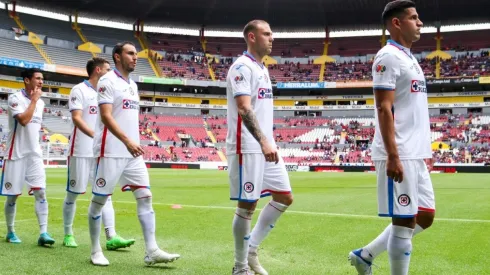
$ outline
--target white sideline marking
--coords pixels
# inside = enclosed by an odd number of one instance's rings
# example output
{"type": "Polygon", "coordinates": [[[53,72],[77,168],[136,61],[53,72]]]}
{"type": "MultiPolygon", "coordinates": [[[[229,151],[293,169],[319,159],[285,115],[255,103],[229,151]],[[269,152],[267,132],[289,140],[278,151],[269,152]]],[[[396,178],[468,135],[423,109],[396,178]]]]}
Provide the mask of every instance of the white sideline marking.
{"type": "MultiPolygon", "coordinates": [[[[387,220],[387,217],[380,217],[372,215],[365,215],[351,214],[339,213],[319,212],[303,211],[291,210],[287,210],[287,213],[293,214],[304,215],[316,215],[323,216],[342,217],[355,218],[378,219],[382,219],[387,220]]],[[[474,219],[443,218],[439,218],[436,216],[435,220],[438,221],[452,222],[475,223],[490,223],[490,220],[474,219]]],[[[185,205],[180,205],[183,207],[203,209],[219,209],[232,210],[236,209],[235,207],[221,206],[192,205],[185,205]]],[[[113,200],[113,203],[133,204],[137,203],[134,201],[125,201],[113,200]]],[[[154,205],[171,206],[175,204],[165,203],[153,202],[154,205]]],[[[64,200],[64,198],[58,198],[48,197],[48,202],[49,199],[58,200],[64,200]]],[[[77,199],[77,201],[82,201],[89,202],[89,199],[77,199]]],[[[260,207],[255,210],[262,210],[260,207]]]]}
{"type": "MultiPolygon", "coordinates": [[[[38,221],[36,220],[38,219],[23,219],[21,220],[15,220],[15,223],[22,222],[38,221]]],[[[2,221],[4,220],[0,221],[0,224],[5,224],[6,222],[7,221],[2,221]]]]}

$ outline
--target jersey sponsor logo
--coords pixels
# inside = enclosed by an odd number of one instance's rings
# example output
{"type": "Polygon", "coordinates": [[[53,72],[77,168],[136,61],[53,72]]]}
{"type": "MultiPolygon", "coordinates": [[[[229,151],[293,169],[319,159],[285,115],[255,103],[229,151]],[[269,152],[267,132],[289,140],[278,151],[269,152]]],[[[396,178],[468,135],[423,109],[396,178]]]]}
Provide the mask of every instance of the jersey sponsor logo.
{"type": "Polygon", "coordinates": [[[238,84],[244,81],[244,76],[240,73],[239,75],[235,76],[234,80],[236,84],[238,84]]]}
{"type": "Polygon", "coordinates": [[[402,206],[406,206],[410,205],[411,201],[410,197],[408,195],[404,194],[403,194],[398,197],[398,203],[402,206]]]}
{"type": "Polygon", "coordinates": [[[75,187],[76,183],[76,180],[70,180],[70,185],[71,187],[75,187]]]}
{"type": "Polygon", "coordinates": [[[106,183],[105,179],[101,178],[99,178],[98,180],[97,178],[96,185],[99,187],[103,187],[107,184],[106,183]]]}
{"type": "Polygon", "coordinates": [[[250,182],[246,182],[244,185],[244,191],[248,193],[250,193],[254,191],[254,184],[250,182]]]}
{"type": "Polygon", "coordinates": [[[74,103],[78,100],[77,99],[74,95],[72,98],[71,96],[71,102],[74,103]]]}
{"type": "Polygon", "coordinates": [[[99,94],[100,93],[104,93],[106,91],[106,87],[102,86],[98,89],[99,94]]]}
{"type": "Polygon", "coordinates": [[[264,88],[259,88],[258,91],[258,99],[272,99],[273,97],[272,89],[264,88]]]}
{"type": "Polygon", "coordinates": [[[426,84],[424,80],[412,80],[411,83],[411,93],[419,93],[419,92],[423,93],[427,93],[427,91],[426,84]]]}
{"type": "Polygon", "coordinates": [[[136,101],[127,99],[123,99],[122,109],[134,109],[138,110],[139,108],[139,103],[136,101]]]}
{"type": "Polygon", "coordinates": [[[378,73],[382,73],[386,71],[386,66],[379,64],[376,66],[376,72],[378,73]]]}
{"type": "Polygon", "coordinates": [[[8,183],[5,183],[5,188],[6,190],[10,190],[12,188],[12,184],[10,182],[6,182],[8,183]]]}
{"type": "Polygon", "coordinates": [[[12,104],[11,102],[11,107],[14,108],[16,108],[18,105],[18,103],[14,102],[12,104]]]}
{"type": "Polygon", "coordinates": [[[89,114],[97,114],[97,106],[89,106],[89,114]]]}

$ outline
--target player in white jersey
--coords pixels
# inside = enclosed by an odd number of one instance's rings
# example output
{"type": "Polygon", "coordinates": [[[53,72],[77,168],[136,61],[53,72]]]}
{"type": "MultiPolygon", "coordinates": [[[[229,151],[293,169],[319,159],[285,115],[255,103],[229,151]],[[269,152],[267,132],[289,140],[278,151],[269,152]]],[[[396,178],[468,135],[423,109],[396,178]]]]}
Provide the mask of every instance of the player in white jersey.
{"type": "Polygon", "coordinates": [[[29,189],[29,194],[33,194],[35,198],[35,212],[37,216],[40,228],[40,236],[38,240],[38,245],[42,246],[47,245],[51,245],[55,242],[47,232],[48,218],[48,204],[45,191],[46,185],[46,178],[41,147],[39,141],[39,133],[41,129],[42,119],[45,104],[40,98],[42,94],[43,74],[38,69],[29,69],[21,73],[26,88],[9,96],[8,101],[8,118],[10,131],[7,142],[7,153],[3,163],[0,194],[7,197],[5,204],[5,214],[8,233],[6,237],[6,241],[12,243],[21,243],[14,230],[14,226],[16,211],[16,199],[21,194],[24,186],[26,183],[29,189]]]}
{"type": "MultiPolygon", "coordinates": [[[[73,127],[70,140],[70,146],[68,158],[68,173],[66,195],[63,206],[63,213],[65,234],[63,245],[67,247],[76,247],[78,246],[73,235],[73,229],[72,227],[76,209],[76,200],[79,194],[85,194],[88,181],[94,182],[92,178],[95,171],[94,165],[93,148],[93,141],[94,131],[98,110],[96,86],[101,77],[111,70],[109,62],[102,58],[95,57],[87,62],[86,68],[89,79],[73,87],[70,94],[69,108],[72,115],[73,127]]],[[[105,246],[109,250],[115,250],[121,248],[128,247],[136,241],[132,239],[126,240],[116,234],[114,212],[112,201],[109,196],[107,203],[102,210],[102,219],[104,224],[107,241],[105,246]]]]}
{"type": "Polygon", "coordinates": [[[97,84],[99,112],[96,122],[94,142],[94,155],[97,159],[94,181],[92,185],[93,189],[93,196],[89,207],[88,216],[90,235],[92,244],[91,261],[94,265],[109,265],[109,261],[103,255],[99,240],[102,209],[108,198],[112,193],[118,181],[124,191],[132,191],[137,203],[137,212],[144,236],[146,249],[145,263],[150,264],[172,262],[181,256],[177,254],[170,254],[160,249],[157,244],[155,234],[155,216],[152,206],[152,194],[150,190],[149,175],[142,156],[144,152],[140,145],[139,130],[139,98],[137,84],[129,78],[130,72],[134,71],[137,60],[137,52],[134,45],[130,42],[119,43],[114,47],[112,56],[115,64],[115,69],[109,72],[102,77],[97,84]]]}
{"type": "Polygon", "coordinates": [[[271,52],[273,39],[272,32],[268,23],[261,20],[253,20],[246,25],[243,32],[247,45],[247,51],[233,63],[228,72],[227,79],[227,117],[228,131],[226,140],[230,189],[230,199],[238,201],[232,227],[235,243],[235,265],[231,274],[252,274],[252,271],[258,274],[268,274],[258,261],[257,249],[273,227],[278,219],[292,203],[293,199],[288,174],[282,157],[278,154],[278,150],[273,137],[273,98],[272,87],[267,68],[262,63],[262,59],[271,52]],[[252,216],[259,198],[272,194],[272,199],[262,211],[254,228],[250,234],[252,216]]]}
{"type": "Polygon", "coordinates": [[[391,39],[376,55],[372,70],[376,110],[375,115],[376,119],[375,134],[372,146],[372,155],[377,175],[379,216],[392,217],[392,223],[373,241],[364,247],[349,253],[349,260],[360,274],[372,274],[371,265],[375,257],[384,251],[388,251],[392,275],[408,275],[412,245],[412,236],[431,226],[435,213],[435,202],[433,189],[429,173],[432,165],[432,159],[428,105],[426,83],[423,72],[410,50],[412,43],[420,39],[420,30],[423,25],[418,16],[414,2],[407,0],[397,0],[387,4],[382,17],[386,27],[390,33],[391,39]]]}

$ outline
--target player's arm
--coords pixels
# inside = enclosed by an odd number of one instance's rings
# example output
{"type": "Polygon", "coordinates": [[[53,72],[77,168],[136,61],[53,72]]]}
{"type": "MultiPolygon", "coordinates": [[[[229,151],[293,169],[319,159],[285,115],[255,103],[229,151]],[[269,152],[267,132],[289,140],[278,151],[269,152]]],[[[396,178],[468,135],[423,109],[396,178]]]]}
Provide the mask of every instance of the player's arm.
{"type": "Polygon", "coordinates": [[[403,178],[403,168],[400,161],[395,138],[394,115],[395,88],[396,80],[400,75],[400,62],[395,55],[386,53],[385,53],[376,58],[373,67],[373,84],[376,108],[379,126],[387,156],[387,175],[395,181],[398,182],[402,182],[403,178]]]}
{"type": "Polygon", "coordinates": [[[260,145],[263,153],[267,161],[277,163],[279,160],[277,149],[270,144],[261,129],[257,118],[253,110],[251,99],[251,92],[250,83],[252,76],[251,70],[246,65],[236,64],[231,70],[229,78],[238,110],[238,113],[243,123],[247,129],[260,145]]]}
{"type": "Polygon", "coordinates": [[[39,87],[34,90],[30,91],[31,102],[26,109],[22,109],[17,99],[13,97],[9,99],[9,110],[11,115],[24,127],[31,121],[34,114],[36,108],[37,102],[40,98],[42,94],[42,91],[39,87]]]}
{"type": "Polygon", "coordinates": [[[112,115],[114,95],[113,87],[112,84],[108,78],[102,78],[98,84],[98,97],[99,109],[102,123],[107,127],[110,132],[124,144],[133,157],[137,157],[144,154],[144,151],[141,146],[136,143],[126,136],[125,134],[119,126],[112,115]]]}
{"type": "Polygon", "coordinates": [[[72,120],[75,126],[79,129],[86,135],[92,138],[94,137],[94,133],[93,129],[91,129],[83,119],[82,117],[83,113],[83,101],[82,92],[79,88],[75,88],[70,91],[69,109],[71,112],[72,120]]]}

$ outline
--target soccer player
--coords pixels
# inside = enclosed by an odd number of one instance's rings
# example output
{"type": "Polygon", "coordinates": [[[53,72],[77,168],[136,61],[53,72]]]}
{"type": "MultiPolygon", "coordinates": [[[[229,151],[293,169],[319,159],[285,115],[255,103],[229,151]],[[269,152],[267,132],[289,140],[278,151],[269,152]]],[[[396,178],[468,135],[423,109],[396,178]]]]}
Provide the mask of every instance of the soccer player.
{"type": "Polygon", "coordinates": [[[403,275],[408,274],[412,244],[412,236],[421,232],[432,224],[435,213],[435,199],[428,168],[431,164],[432,155],[426,82],[421,68],[410,50],[412,43],[420,39],[420,30],[423,25],[418,16],[414,2],[407,0],[397,0],[387,4],[382,15],[383,21],[392,38],[376,55],[372,70],[376,110],[375,114],[376,120],[375,135],[372,146],[372,158],[375,165],[377,176],[379,216],[391,217],[392,223],[374,240],[364,247],[349,253],[349,260],[360,274],[372,274],[371,265],[375,257],[384,251],[388,251],[392,275],[403,275]]]}
{"type": "Polygon", "coordinates": [[[29,189],[29,194],[33,194],[35,198],[35,209],[40,229],[40,236],[37,244],[41,246],[52,245],[56,242],[47,232],[48,220],[48,204],[45,191],[46,183],[46,179],[45,170],[42,157],[42,152],[39,140],[39,133],[41,129],[42,119],[45,103],[40,98],[42,94],[43,76],[42,72],[37,69],[29,69],[22,72],[21,76],[24,82],[25,88],[20,91],[13,94],[8,97],[8,118],[10,131],[8,137],[5,160],[3,166],[0,192],[2,196],[7,196],[4,209],[8,231],[6,241],[12,243],[21,243],[14,230],[14,224],[16,212],[16,202],[18,197],[22,192],[25,183],[29,189]]]}
{"type": "Polygon", "coordinates": [[[273,95],[271,82],[267,68],[262,63],[262,59],[271,52],[273,39],[272,32],[268,23],[262,20],[253,20],[246,25],[243,32],[247,47],[247,51],[233,63],[229,70],[227,77],[227,115],[228,131],[226,140],[228,156],[230,191],[230,199],[238,202],[232,226],[235,243],[235,265],[231,274],[252,274],[251,268],[253,272],[264,275],[269,273],[259,264],[257,251],[259,246],[274,226],[279,217],[284,213],[293,200],[289,178],[283,159],[278,153],[278,149],[273,136],[273,95]],[[261,212],[257,222],[250,234],[251,221],[258,199],[272,194],[272,199],[261,212]]]}
{"type": "Polygon", "coordinates": [[[105,74],[99,81],[97,86],[99,111],[96,122],[94,144],[94,155],[97,159],[95,175],[93,185],[93,195],[88,212],[89,227],[92,246],[91,261],[94,265],[109,265],[109,261],[103,255],[99,240],[102,209],[119,181],[123,191],[132,191],[137,203],[137,212],[144,236],[146,250],[145,263],[149,265],[157,263],[164,263],[171,262],[179,258],[179,254],[170,254],[160,249],[157,244],[155,234],[155,216],[152,206],[152,194],[150,190],[149,175],[142,156],[144,152],[140,145],[139,130],[139,99],[138,88],[135,82],[130,79],[129,75],[135,68],[137,60],[137,52],[134,45],[130,42],[122,42],[115,46],[112,54],[115,65],[115,69],[105,74]]]}
{"type": "MultiPolygon", "coordinates": [[[[95,124],[98,112],[97,95],[95,88],[100,78],[111,70],[109,62],[105,59],[96,57],[87,62],[86,68],[89,79],[73,87],[70,94],[69,108],[71,112],[74,126],[71,136],[68,160],[68,167],[67,192],[63,206],[63,213],[65,234],[63,245],[67,247],[76,247],[78,246],[73,235],[73,231],[72,227],[76,209],[76,200],[79,194],[84,194],[89,180],[93,182],[94,165],[93,148],[93,140],[95,124]]],[[[121,248],[128,247],[135,243],[135,239],[126,240],[117,235],[115,231],[115,227],[114,210],[110,196],[102,210],[102,219],[104,224],[107,241],[105,246],[109,250],[115,250],[121,248]]]]}

